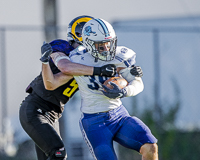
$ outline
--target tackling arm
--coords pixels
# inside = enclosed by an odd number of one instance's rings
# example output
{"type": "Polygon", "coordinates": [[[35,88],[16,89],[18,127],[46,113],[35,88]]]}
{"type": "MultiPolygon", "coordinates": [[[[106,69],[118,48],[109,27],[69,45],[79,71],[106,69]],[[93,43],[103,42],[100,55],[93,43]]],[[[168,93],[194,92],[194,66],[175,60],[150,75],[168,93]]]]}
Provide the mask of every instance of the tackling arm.
{"type": "Polygon", "coordinates": [[[62,73],[70,75],[78,76],[85,75],[93,75],[94,69],[94,67],[87,66],[76,63],[71,62],[69,59],[64,53],[60,52],[55,52],[51,54],[51,57],[54,62],[54,63],[62,73]]]}
{"type": "Polygon", "coordinates": [[[48,43],[44,43],[41,49],[41,54],[42,54],[40,59],[42,63],[42,74],[44,85],[47,90],[53,90],[64,84],[70,80],[70,79],[74,77],[73,76],[65,75],[61,73],[56,74],[54,75],[50,67],[49,62],[49,56],[52,52],[52,48],[51,47],[48,43]]]}
{"type": "Polygon", "coordinates": [[[62,73],[70,75],[78,76],[87,75],[94,75],[107,76],[111,77],[115,75],[116,73],[116,66],[112,64],[105,65],[101,67],[96,67],[88,66],[72,62],[69,59],[64,53],[60,52],[55,52],[51,54],[51,58],[53,59],[54,63],[62,73]]]}
{"type": "Polygon", "coordinates": [[[115,65],[107,65],[100,67],[93,67],[81,65],[82,64],[72,63],[72,62],[68,60],[68,58],[65,54],[60,52],[56,52],[52,54],[53,51],[51,45],[48,43],[44,43],[42,47],[41,48],[41,57],[40,59],[42,63],[42,75],[45,87],[48,90],[53,90],[66,83],[74,76],[71,75],[97,75],[114,76],[116,72],[116,68],[115,65]],[[53,74],[49,65],[49,61],[51,53],[54,61],[55,65],[59,66],[58,68],[66,74],[63,74],[62,72],[55,74],[53,74]],[[109,69],[109,73],[107,70],[105,69],[109,69]],[[60,62],[60,64],[57,63],[60,62]]]}
{"type": "Polygon", "coordinates": [[[67,75],[64,74],[60,72],[56,74],[53,74],[50,68],[50,67],[49,63],[44,64],[43,62],[42,64],[42,74],[44,85],[47,90],[54,90],[60,86],[66,83],[71,79],[73,78],[73,76],[67,75]]]}
{"type": "Polygon", "coordinates": [[[112,77],[113,76],[116,74],[116,66],[112,64],[109,64],[101,67],[97,67],[87,66],[76,63],[72,63],[69,59],[64,53],[60,52],[56,52],[52,53],[53,51],[51,45],[48,43],[44,43],[42,47],[41,48],[42,57],[40,59],[43,63],[47,63],[49,59],[50,56],[50,54],[55,64],[58,68],[59,70],[65,74],[77,76],[88,75],[96,75],[112,77]]]}

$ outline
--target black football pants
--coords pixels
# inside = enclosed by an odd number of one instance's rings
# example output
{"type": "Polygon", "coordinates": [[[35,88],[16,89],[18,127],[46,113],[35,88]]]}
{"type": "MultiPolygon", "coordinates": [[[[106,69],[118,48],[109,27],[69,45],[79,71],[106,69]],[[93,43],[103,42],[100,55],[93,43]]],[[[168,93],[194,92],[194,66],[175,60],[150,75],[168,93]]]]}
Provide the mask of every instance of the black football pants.
{"type": "Polygon", "coordinates": [[[38,158],[38,160],[46,160],[50,155],[54,154],[55,150],[57,150],[64,147],[63,141],[62,140],[60,136],[59,125],[58,119],[56,119],[48,114],[48,112],[44,112],[40,109],[41,107],[39,106],[43,106],[46,105],[41,98],[40,98],[33,94],[31,94],[26,97],[26,99],[22,102],[19,113],[20,122],[22,126],[25,131],[31,138],[35,143],[36,145],[36,150],[38,158]]]}

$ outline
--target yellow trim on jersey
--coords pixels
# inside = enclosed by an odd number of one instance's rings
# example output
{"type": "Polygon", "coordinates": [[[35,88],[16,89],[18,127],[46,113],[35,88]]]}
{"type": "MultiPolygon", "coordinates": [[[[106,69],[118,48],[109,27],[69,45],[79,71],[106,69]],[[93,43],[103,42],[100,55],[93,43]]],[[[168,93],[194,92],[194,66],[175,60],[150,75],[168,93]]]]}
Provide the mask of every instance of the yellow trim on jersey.
{"type": "Polygon", "coordinates": [[[87,22],[93,18],[89,18],[83,17],[85,18],[81,18],[75,21],[72,26],[71,29],[71,33],[80,41],[82,41],[82,35],[81,37],[77,37],[75,33],[75,29],[77,25],[77,23],[86,22],[87,22]]]}

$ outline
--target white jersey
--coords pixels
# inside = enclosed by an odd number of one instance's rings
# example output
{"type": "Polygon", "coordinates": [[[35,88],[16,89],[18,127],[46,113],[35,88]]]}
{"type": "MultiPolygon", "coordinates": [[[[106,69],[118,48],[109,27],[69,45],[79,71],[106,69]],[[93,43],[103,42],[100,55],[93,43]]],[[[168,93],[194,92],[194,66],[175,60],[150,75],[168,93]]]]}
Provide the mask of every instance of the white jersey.
{"type": "MultiPolygon", "coordinates": [[[[84,113],[95,113],[107,111],[119,107],[122,103],[120,99],[111,99],[105,96],[100,89],[99,82],[103,84],[105,80],[109,79],[111,77],[97,76],[74,76],[79,86],[79,90],[81,95],[81,111],[84,113]]],[[[86,52],[85,47],[83,46],[79,46],[79,47],[72,51],[71,51],[69,56],[71,61],[77,63],[89,66],[100,67],[107,64],[115,64],[117,68],[118,67],[129,67],[134,64],[135,64],[135,61],[136,53],[130,49],[127,48],[122,46],[118,46],[116,49],[116,55],[114,60],[110,61],[103,61],[99,60],[95,61],[95,59],[90,53],[86,52]]]]}

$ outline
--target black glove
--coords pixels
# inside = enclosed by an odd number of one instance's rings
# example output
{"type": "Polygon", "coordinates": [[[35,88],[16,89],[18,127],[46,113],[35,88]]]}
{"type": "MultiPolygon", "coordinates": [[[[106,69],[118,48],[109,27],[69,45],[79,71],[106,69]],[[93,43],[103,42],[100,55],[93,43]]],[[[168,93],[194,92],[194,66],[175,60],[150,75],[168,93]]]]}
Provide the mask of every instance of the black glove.
{"type": "Polygon", "coordinates": [[[40,59],[43,63],[47,63],[49,61],[50,57],[50,55],[53,51],[53,50],[50,44],[49,43],[45,43],[45,41],[41,48],[41,58],[40,59]]]}
{"type": "Polygon", "coordinates": [[[116,72],[116,66],[113,64],[109,64],[105,65],[101,67],[94,67],[94,70],[93,75],[97,75],[111,77],[115,76],[116,72]]]}
{"type": "Polygon", "coordinates": [[[122,88],[118,87],[118,85],[112,82],[109,82],[109,84],[113,86],[113,89],[108,88],[106,85],[102,85],[102,88],[103,86],[104,90],[102,90],[103,94],[109,98],[113,99],[126,97],[127,93],[126,89],[125,88],[121,89],[122,88]]]}
{"type": "Polygon", "coordinates": [[[141,68],[142,67],[136,66],[132,66],[132,69],[130,71],[131,74],[137,77],[142,77],[143,76],[143,72],[141,68]]]}

